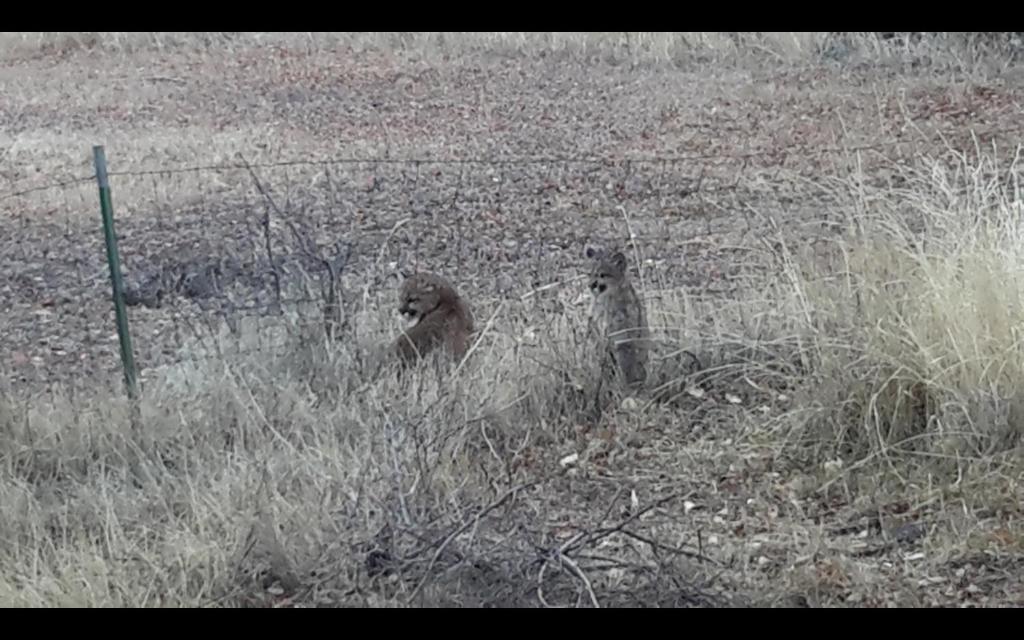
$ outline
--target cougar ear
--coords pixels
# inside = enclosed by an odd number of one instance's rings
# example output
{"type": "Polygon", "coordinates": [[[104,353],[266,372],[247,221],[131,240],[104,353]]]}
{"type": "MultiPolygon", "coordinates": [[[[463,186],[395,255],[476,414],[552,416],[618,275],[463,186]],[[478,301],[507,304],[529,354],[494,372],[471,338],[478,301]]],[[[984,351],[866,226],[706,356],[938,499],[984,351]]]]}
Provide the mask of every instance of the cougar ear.
{"type": "Polygon", "coordinates": [[[391,264],[392,274],[401,279],[407,279],[415,274],[415,269],[407,258],[402,258],[391,264]]]}
{"type": "Polygon", "coordinates": [[[585,257],[588,259],[596,259],[602,254],[602,250],[600,248],[592,246],[587,246],[585,249],[585,257]]]}
{"type": "Polygon", "coordinates": [[[402,285],[409,276],[406,270],[395,266],[381,276],[383,282],[383,286],[392,287],[392,286],[397,287],[402,285]]]}
{"type": "Polygon", "coordinates": [[[619,272],[623,273],[625,272],[627,263],[625,255],[621,251],[616,253],[611,257],[611,261],[613,265],[619,272]]]}

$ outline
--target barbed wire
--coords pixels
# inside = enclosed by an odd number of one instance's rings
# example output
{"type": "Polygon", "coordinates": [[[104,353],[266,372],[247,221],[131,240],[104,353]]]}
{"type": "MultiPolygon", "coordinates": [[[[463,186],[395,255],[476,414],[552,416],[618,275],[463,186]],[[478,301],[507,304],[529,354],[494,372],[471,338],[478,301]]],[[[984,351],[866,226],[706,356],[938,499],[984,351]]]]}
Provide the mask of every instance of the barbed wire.
{"type": "MultiPolygon", "coordinates": [[[[477,165],[485,166],[574,165],[612,166],[633,164],[668,165],[713,161],[739,161],[760,158],[781,158],[781,164],[790,156],[807,156],[836,155],[884,150],[902,145],[914,145],[946,143],[949,133],[938,132],[934,137],[924,139],[895,139],[873,143],[824,147],[800,145],[744,152],[714,152],[678,155],[624,156],[574,156],[562,155],[540,156],[452,158],[408,157],[339,157],[287,160],[271,162],[237,162],[191,165],[153,169],[108,171],[110,177],[131,177],[171,175],[190,173],[236,171],[293,167],[317,167],[347,165],[404,165],[418,167],[425,165],[447,165],[452,166],[477,165]]],[[[46,190],[64,188],[95,180],[95,173],[61,181],[27,188],[0,195],[2,201],[46,190]]],[[[1024,134],[1024,125],[978,131],[969,129],[962,132],[977,138],[1024,134]]]]}
{"type": "MultiPolygon", "coordinates": [[[[568,156],[564,155],[542,156],[454,158],[369,158],[341,157],[312,160],[289,160],[270,163],[248,163],[251,168],[356,164],[389,165],[401,164],[416,165],[432,164],[455,165],[534,165],[567,164],[613,165],[622,164],[675,164],[708,160],[739,160],[796,155],[832,155],[885,149],[901,145],[920,144],[920,141],[894,139],[875,143],[825,147],[798,145],[757,151],[724,153],[720,152],[677,155],[625,156],[568,156]]],[[[147,175],[165,173],[184,173],[194,171],[217,171],[246,169],[247,165],[243,163],[223,163],[217,164],[188,166],[169,169],[130,171],[110,171],[110,176],[147,175]]],[[[1023,133],[1023,125],[982,131],[966,130],[973,136],[983,137],[1023,133]]],[[[925,142],[943,142],[947,136],[940,133],[925,142]]]]}
{"type": "MultiPolygon", "coordinates": [[[[626,179],[639,179],[641,187],[617,188],[606,194],[610,200],[639,202],[658,198],[675,203],[689,195],[761,190],[739,182],[751,159],[772,158],[772,165],[755,165],[759,171],[774,166],[781,170],[790,158],[880,151],[897,147],[933,144],[953,151],[947,132],[930,138],[924,135],[869,144],[813,147],[804,145],[744,152],[648,156],[547,156],[475,158],[365,158],[343,157],[247,163],[241,161],[149,170],[110,171],[112,177],[151,176],[155,195],[162,176],[279,168],[285,171],[285,191],[290,191],[292,167],[320,167],[329,172],[339,165],[404,166],[411,168],[393,181],[384,177],[392,192],[417,191],[425,167],[448,165],[457,169],[457,183],[447,182],[430,202],[436,201],[459,226],[468,222],[462,207],[478,204],[492,205],[524,195],[542,196],[574,167],[583,165],[624,169],[626,179]],[[536,176],[530,175],[526,188],[512,188],[503,181],[490,195],[466,197],[467,177],[473,166],[533,166],[542,169],[536,176]],[[708,177],[702,169],[716,162],[744,162],[735,179],[718,176],[708,177]],[[701,167],[700,175],[666,175],[666,170],[690,163],[701,167]],[[647,170],[635,172],[639,166],[660,167],[660,176],[647,170]]],[[[173,327],[183,328],[197,320],[198,331],[191,326],[191,337],[197,340],[203,355],[180,352],[173,355],[165,352],[139,371],[196,361],[220,360],[258,354],[270,357],[284,356],[294,347],[293,329],[316,328],[322,321],[311,317],[285,318],[297,305],[324,305],[322,297],[312,296],[238,304],[226,299],[214,300],[207,306],[198,300],[192,300],[208,319],[229,324],[248,318],[284,318],[286,344],[276,344],[277,338],[267,335],[268,343],[245,347],[231,340],[221,345],[214,333],[206,334],[201,317],[191,318],[173,307],[169,310],[173,327]]],[[[596,228],[584,234],[569,229],[563,234],[551,235],[543,229],[523,242],[524,260],[541,260],[544,245],[564,245],[600,233],[596,228]]],[[[71,208],[67,195],[69,187],[80,187],[96,179],[90,175],[16,191],[0,196],[1,201],[53,189],[65,189],[66,207],[71,208]]],[[[975,140],[1024,134],[1024,125],[975,132],[968,130],[954,134],[969,135],[975,140]]],[[[163,341],[172,341],[180,350],[187,339],[173,332],[154,337],[153,346],[163,341]]],[[[662,238],[664,234],[649,229],[629,236],[631,241],[662,238]]],[[[353,188],[342,181],[339,186],[332,179],[324,191],[338,203],[338,187],[353,188]]],[[[586,192],[590,178],[569,181],[572,193],[586,192]]],[[[664,217],[631,215],[634,222],[664,222],[664,217]]],[[[203,203],[213,197],[204,181],[198,188],[203,203]]],[[[286,206],[273,214],[305,212],[301,204],[294,210],[286,206]]],[[[454,248],[458,262],[464,259],[461,244],[454,248]]],[[[452,238],[460,242],[464,233],[461,226],[452,238]]],[[[543,207],[545,203],[529,200],[528,207],[543,207]]],[[[245,339],[232,328],[231,333],[239,342],[245,339]]],[[[85,193],[79,189],[82,206],[86,206],[85,193]]],[[[267,205],[257,198],[253,206],[267,205]]],[[[518,246],[510,251],[519,257],[518,246]]],[[[378,230],[388,233],[386,226],[378,230]]]]}
{"type": "Polygon", "coordinates": [[[95,182],[95,174],[92,175],[72,178],[68,180],[28,188],[18,191],[11,192],[0,197],[0,201],[11,199],[38,192],[57,189],[65,189],[69,187],[83,184],[89,182],[95,182]]]}

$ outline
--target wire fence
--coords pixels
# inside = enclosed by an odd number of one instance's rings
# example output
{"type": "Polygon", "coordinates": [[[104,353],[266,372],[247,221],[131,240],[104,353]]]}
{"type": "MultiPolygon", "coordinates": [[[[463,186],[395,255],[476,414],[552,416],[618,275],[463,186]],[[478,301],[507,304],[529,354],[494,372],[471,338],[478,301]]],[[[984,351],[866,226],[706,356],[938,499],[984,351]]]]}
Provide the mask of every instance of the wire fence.
{"type": "MultiPolygon", "coordinates": [[[[1016,149],[1023,127],[965,133],[958,141],[940,135],[857,145],[652,157],[338,158],[251,163],[241,156],[231,162],[171,168],[123,170],[114,156],[109,176],[136,357],[144,379],[153,367],[288,351],[290,333],[316,330],[331,291],[361,292],[362,307],[380,306],[382,317],[390,313],[399,272],[424,268],[446,274],[477,301],[519,296],[574,278],[586,244],[636,245],[662,286],[700,286],[711,292],[714,277],[729,279],[737,256],[770,232],[767,220],[782,220],[797,236],[805,226],[809,238],[842,215],[833,191],[820,185],[823,177],[854,166],[864,183],[887,180],[879,169],[924,154],[977,149],[993,143],[1016,149]]],[[[0,196],[10,230],[0,261],[10,283],[0,290],[9,320],[2,352],[9,353],[7,378],[15,383],[44,384],[90,379],[98,372],[115,374],[120,366],[94,174],[13,189],[0,196]]]]}
{"type": "MultiPolygon", "coordinates": [[[[278,169],[288,167],[309,167],[339,165],[402,165],[415,167],[426,165],[567,165],[646,164],[669,165],[691,163],[727,163],[764,158],[783,164],[788,156],[804,158],[811,156],[846,155],[871,151],[880,152],[905,147],[916,150],[940,142],[947,142],[947,136],[937,135],[931,138],[911,137],[861,144],[826,146],[798,146],[741,152],[721,152],[646,156],[637,154],[614,158],[594,156],[582,157],[562,156],[442,158],[341,157],[244,163],[240,162],[215,163],[154,169],[110,171],[109,176],[164,176],[179,173],[259,169],[278,169]]],[[[95,181],[95,173],[23,189],[14,189],[0,196],[0,201],[42,191],[95,181]]],[[[970,131],[969,135],[982,144],[996,138],[1019,135],[1024,131],[1024,126],[995,128],[979,131],[970,131]]]]}

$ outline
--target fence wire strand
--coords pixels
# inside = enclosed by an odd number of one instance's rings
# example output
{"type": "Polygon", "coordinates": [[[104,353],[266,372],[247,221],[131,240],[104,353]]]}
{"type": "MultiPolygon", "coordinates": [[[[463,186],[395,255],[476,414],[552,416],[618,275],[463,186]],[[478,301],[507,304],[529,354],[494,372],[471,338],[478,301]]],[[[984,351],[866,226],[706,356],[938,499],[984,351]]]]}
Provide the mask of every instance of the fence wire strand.
{"type": "MultiPolygon", "coordinates": [[[[714,165],[716,160],[723,162],[764,158],[782,159],[777,164],[784,164],[784,159],[791,156],[838,155],[883,150],[901,146],[919,146],[923,144],[947,144],[947,135],[940,132],[929,139],[894,139],[875,143],[825,147],[811,146],[794,146],[735,153],[704,153],[673,155],[629,156],[567,156],[563,155],[506,157],[440,158],[342,157],[245,163],[239,162],[214,163],[140,170],[112,170],[107,174],[112,177],[143,176],[157,176],[181,173],[243,171],[250,167],[254,169],[270,169],[275,168],[356,165],[382,166],[391,165],[420,167],[424,165],[476,165],[489,166],[532,165],[538,166],[555,164],[608,166],[625,163],[646,164],[682,164],[699,162],[714,165]]],[[[0,201],[52,189],[64,188],[95,180],[95,173],[57,182],[13,191],[0,196],[0,201]]],[[[1024,130],[1023,126],[1009,127],[967,132],[979,139],[1022,134],[1024,130]]]]}
{"type": "MultiPolygon", "coordinates": [[[[622,222],[623,214],[610,204],[635,207],[627,221],[641,229],[627,239],[635,243],[654,243],[672,236],[679,224],[703,220],[706,235],[714,235],[713,222],[728,215],[730,199],[713,200],[717,194],[755,195],[782,200],[782,196],[754,180],[744,185],[748,171],[775,168],[776,180],[790,158],[827,155],[838,156],[930,144],[950,150],[947,137],[940,135],[867,144],[825,147],[793,147],[734,153],[704,153],[637,157],[557,156],[474,158],[365,158],[345,157],[246,163],[241,161],[156,169],[109,171],[111,178],[143,178],[159,234],[197,235],[192,250],[216,250],[226,242],[208,220],[222,213],[233,213],[251,245],[254,265],[265,258],[268,267],[249,277],[263,287],[286,270],[298,268],[306,295],[284,297],[279,284],[273,301],[193,300],[191,316],[174,300],[146,313],[170,315],[173,333],[190,333],[205,353],[184,353],[184,339],[177,339],[176,355],[169,357],[153,333],[151,344],[135,348],[164,356],[139,358],[149,367],[259,355],[278,357],[288,354],[289,344],[224,347],[213,323],[237,324],[247,318],[263,319],[298,312],[303,305],[321,306],[325,300],[310,290],[324,275],[303,265],[297,256],[311,251],[298,234],[316,235],[327,225],[332,234],[350,237],[375,233],[382,241],[373,258],[378,271],[391,263],[424,266],[419,261],[440,251],[454,252],[454,274],[470,275],[468,263],[484,258],[523,267],[525,285],[536,286],[557,270],[558,253],[583,239],[605,236],[622,222]],[[564,191],[579,197],[578,208],[591,209],[585,198],[609,203],[581,221],[582,227],[532,228],[517,246],[492,248],[495,255],[465,255],[467,238],[484,232],[473,220],[500,230],[521,222],[508,219],[509,210],[529,211],[534,221],[546,217],[564,191]],[[246,184],[237,195],[241,207],[206,179],[207,173],[246,172],[280,170],[284,182],[270,194],[246,184]],[[392,226],[360,217],[388,205],[404,207],[410,215],[392,226]],[[537,171],[521,181],[491,170],[510,166],[534,167],[537,171]],[[318,168],[324,181],[316,188],[296,167],[318,168]],[[739,162],[732,176],[711,175],[715,167],[739,162]],[[174,194],[193,198],[191,209],[172,204],[174,194]],[[445,181],[430,180],[435,167],[458,169],[445,174],[445,181]],[[693,197],[699,200],[683,217],[675,210],[693,197]],[[617,181],[608,192],[605,169],[613,169],[617,181]],[[313,219],[310,197],[323,199],[313,219]],[[189,194],[172,187],[186,188],[185,181],[197,183],[189,194]],[[356,183],[361,172],[369,174],[365,185],[356,183]],[[755,164],[760,158],[772,160],[765,166],[755,164]],[[284,228],[270,229],[283,221],[284,228]]],[[[90,175],[18,190],[0,196],[0,202],[60,189],[65,209],[65,239],[73,241],[72,213],[93,209],[83,186],[96,180],[90,175]],[[77,204],[67,191],[78,190],[77,204]]],[[[285,322],[291,330],[306,331],[317,326],[317,316],[298,316],[285,322]]],[[[1021,134],[1023,126],[971,133],[974,140],[1021,134]]],[[[76,280],[88,282],[89,263],[75,260],[76,280]]],[[[129,243],[123,255],[134,259],[152,248],[129,243]]],[[[752,206],[740,207],[751,234],[752,206]]],[[[164,252],[173,261],[182,248],[171,247],[164,252]]],[[[664,269],[676,273],[684,268],[669,262],[664,269]]],[[[81,338],[79,344],[99,346],[93,338],[81,338]]],[[[117,183],[113,195],[120,220],[117,183]]],[[[95,299],[96,305],[109,305],[109,300],[95,299]]],[[[829,202],[826,193],[815,204],[829,202]]]]}

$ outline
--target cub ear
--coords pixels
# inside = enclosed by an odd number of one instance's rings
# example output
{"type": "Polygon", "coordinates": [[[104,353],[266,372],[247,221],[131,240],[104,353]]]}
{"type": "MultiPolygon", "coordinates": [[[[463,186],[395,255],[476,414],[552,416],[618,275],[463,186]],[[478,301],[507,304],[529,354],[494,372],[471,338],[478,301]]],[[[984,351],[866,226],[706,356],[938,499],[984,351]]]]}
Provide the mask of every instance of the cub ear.
{"type": "Polygon", "coordinates": [[[616,253],[611,257],[611,261],[615,268],[621,272],[625,272],[627,263],[625,255],[621,251],[616,253]]]}
{"type": "Polygon", "coordinates": [[[600,248],[592,246],[587,246],[584,253],[587,259],[596,259],[600,257],[603,252],[600,248]]]}

